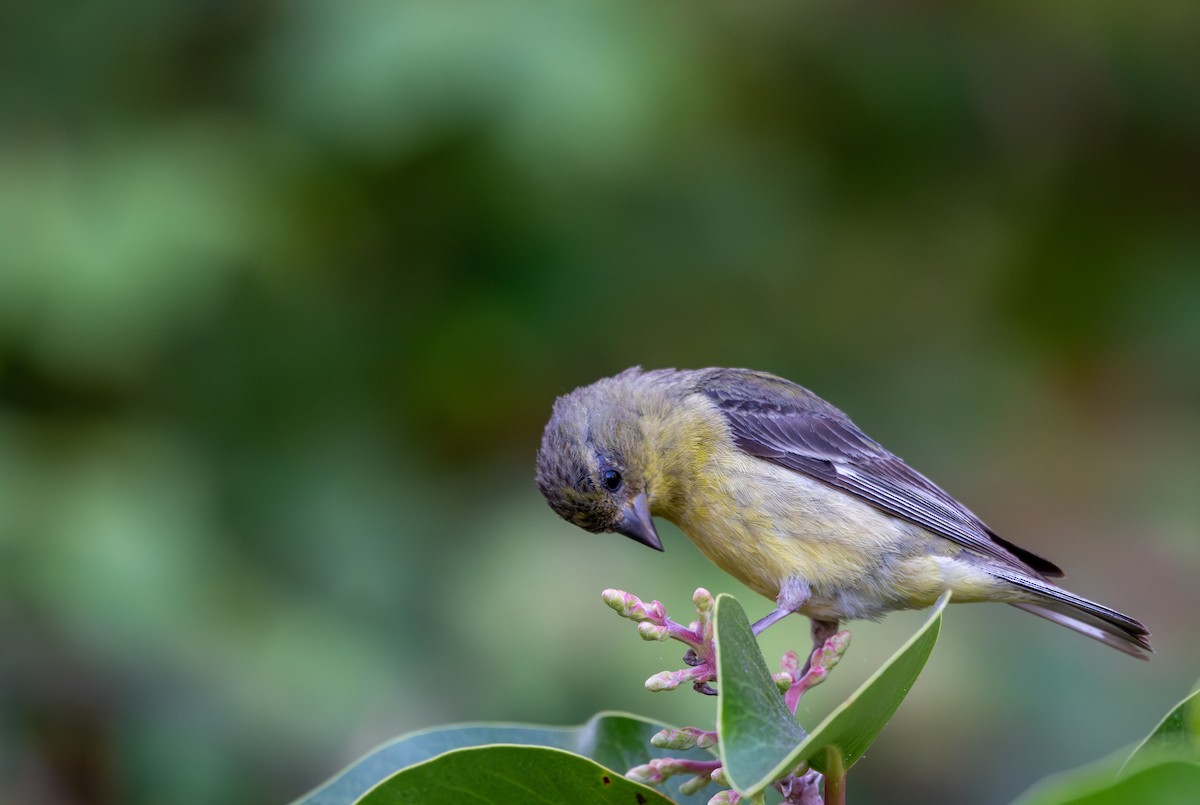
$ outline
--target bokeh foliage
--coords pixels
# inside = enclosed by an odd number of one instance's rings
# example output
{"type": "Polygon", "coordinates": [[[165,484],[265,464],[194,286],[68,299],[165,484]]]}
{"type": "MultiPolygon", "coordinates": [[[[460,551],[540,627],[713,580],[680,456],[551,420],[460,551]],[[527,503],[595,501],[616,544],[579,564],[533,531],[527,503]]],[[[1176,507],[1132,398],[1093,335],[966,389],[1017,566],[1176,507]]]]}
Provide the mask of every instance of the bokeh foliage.
{"type": "MultiPolygon", "coordinates": [[[[701,719],[684,697],[648,699],[638,682],[669,662],[629,640],[597,598],[613,585],[681,607],[698,584],[755,599],[709,566],[669,527],[663,556],[572,530],[544,508],[532,483],[532,455],[553,396],[629,365],[748,365],[793,377],[845,409],[869,432],[964,500],[1002,534],[1065,565],[1071,587],[1147,621],[1161,653],[1146,667],[1004,607],[951,607],[923,682],[855,774],[855,795],[1004,803],[1045,773],[1085,761],[1141,736],[1197,677],[1200,544],[1200,77],[1194,57],[1200,10],[1189,2],[1033,6],[852,3],[436,2],[122,2],[63,5],[15,1],[0,8],[0,628],[0,801],[16,802],[285,801],[380,740],[443,721],[496,719],[578,724],[598,709],[624,708],[680,724],[701,719]]],[[[885,626],[862,625],[825,701],[888,655],[912,622],[896,615],[885,626]]],[[[767,638],[767,656],[808,641],[799,623],[767,638]]]]}

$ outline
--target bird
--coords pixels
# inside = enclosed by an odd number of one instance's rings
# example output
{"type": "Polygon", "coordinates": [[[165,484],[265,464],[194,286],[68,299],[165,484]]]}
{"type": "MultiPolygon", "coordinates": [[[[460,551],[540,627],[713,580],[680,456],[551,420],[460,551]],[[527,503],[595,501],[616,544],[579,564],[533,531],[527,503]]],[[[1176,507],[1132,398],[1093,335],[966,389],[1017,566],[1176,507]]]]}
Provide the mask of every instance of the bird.
{"type": "Polygon", "coordinates": [[[815,649],[846,620],[877,620],[890,611],[926,608],[947,590],[953,602],[1003,602],[1052,621],[1141,660],[1153,652],[1147,628],[1140,621],[1053,584],[1064,572],[1050,560],[1001,538],[964,505],[863,432],[845,413],[804,387],[768,372],[731,368],[645,370],[637,366],[560,396],[554,403],[536,458],[536,484],[555,513],[591,533],[618,533],[656,550],[664,550],[652,518],[661,517],[677,526],[710,561],[777,606],[752,626],[756,635],[794,612],[809,617],[815,649]]]}

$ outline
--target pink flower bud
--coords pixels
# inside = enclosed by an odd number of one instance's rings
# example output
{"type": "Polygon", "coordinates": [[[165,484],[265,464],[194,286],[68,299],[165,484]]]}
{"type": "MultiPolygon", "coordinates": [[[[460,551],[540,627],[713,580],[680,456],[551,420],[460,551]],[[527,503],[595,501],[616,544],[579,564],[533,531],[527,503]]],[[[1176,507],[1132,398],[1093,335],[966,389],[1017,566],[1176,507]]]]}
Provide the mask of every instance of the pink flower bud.
{"type": "Polygon", "coordinates": [[[638,624],[638,632],[642,639],[649,641],[665,641],[669,635],[669,629],[665,626],[655,624],[649,621],[645,621],[638,624]]]}
{"type": "Polygon", "coordinates": [[[646,689],[653,692],[657,692],[669,690],[673,690],[679,687],[683,680],[680,678],[681,672],[675,671],[662,671],[646,680],[645,685],[646,689]]]}

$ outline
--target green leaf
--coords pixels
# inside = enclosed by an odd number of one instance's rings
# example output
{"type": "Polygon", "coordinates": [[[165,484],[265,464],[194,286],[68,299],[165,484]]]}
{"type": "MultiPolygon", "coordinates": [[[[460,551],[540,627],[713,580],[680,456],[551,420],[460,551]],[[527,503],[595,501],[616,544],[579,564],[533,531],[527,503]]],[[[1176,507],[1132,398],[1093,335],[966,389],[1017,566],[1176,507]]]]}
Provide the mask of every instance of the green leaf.
{"type": "Polygon", "coordinates": [[[494,744],[451,751],[393,774],[357,801],[363,805],[461,805],[468,802],[483,805],[510,805],[514,803],[557,805],[564,803],[670,805],[671,800],[652,788],[629,780],[590,759],[559,749],[536,746],[498,745],[494,744]]]}
{"type": "Polygon", "coordinates": [[[1188,696],[1169,712],[1151,733],[1135,748],[1122,768],[1122,772],[1138,765],[1152,756],[1159,756],[1165,753],[1182,760],[1187,760],[1200,763],[1200,688],[1188,696]]]}
{"type": "MultiPolygon", "coordinates": [[[[726,722],[720,722],[722,755],[728,773],[730,760],[735,759],[741,764],[744,755],[757,751],[771,758],[773,763],[762,772],[765,762],[754,766],[755,774],[729,775],[740,793],[753,795],[804,761],[819,771],[837,774],[853,765],[864,753],[895,712],[922,670],[937,639],[943,612],[950,596],[946,592],[939,599],[926,623],[861,686],[804,739],[796,742],[796,724],[784,725],[773,711],[734,713],[731,705],[728,719],[740,727],[731,735],[726,733],[726,722]]],[[[727,670],[719,664],[718,676],[723,692],[745,697],[742,687],[755,684],[764,689],[766,682],[756,672],[744,670],[734,663],[727,670]]],[[[718,599],[717,635],[721,635],[720,604],[718,599]]],[[[758,665],[766,672],[760,655],[758,665]]],[[[761,697],[765,691],[761,690],[754,696],[761,697]]],[[[718,642],[718,659],[722,651],[718,642]]]]}
{"type": "Polygon", "coordinates": [[[845,769],[849,769],[865,752],[896,711],[924,667],[939,634],[944,610],[950,599],[950,593],[946,592],[938,600],[925,624],[880,668],[818,726],[788,762],[792,765],[807,759],[813,768],[825,772],[828,759],[837,758],[845,769]]]}
{"type": "MultiPolygon", "coordinates": [[[[620,713],[600,713],[579,727],[554,727],[508,724],[471,724],[437,728],[408,734],[376,748],[299,801],[294,805],[343,805],[354,801],[380,782],[396,772],[454,750],[496,744],[552,747],[586,757],[615,772],[618,776],[653,757],[678,756],[681,752],[656,749],[649,744],[650,737],[665,726],[632,715],[620,713]]],[[[673,777],[662,786],[680,805],[704,805],[713,791],[687,796],[678,794],[678,787],[687,777],[673,777]]]]}
{"type": "Polygon", "coordinates": [[[1116,753],[1081,768],[1050,776],[1037,784],[1015,801],[1021,805],[1098,805],[1121,802],[1190,803],[1200,800],[1200,689],[1187,697],[1171,710],[1148,736],[1122,762],[1121,753],[1116,753]]]}
{"type": "Polygon", "coordinates": [[[1158,761],[1119,778],[1115,774],[1115,765],[1112,761],[1098,763],[1065,775],[1058,775],[1040,783],[1031,791],[1021,796],[1014,805],[1128,805],[1132,803],[1152,803],[1156,805],[1193,805],[1200,800],[1200,764],[1174,759],[1158,761]]]}
{"type": "Polygon", "coordinates": [[[717,727],[720,738],[720,754],[725,773],[736,790],[743,793],[759,790],[773,779],[771,775],[793,749],[805,739],[806,734],[788,710],[766,664],[743,608],[735,598],[727,594],[717,596],[714,626],[719,692],[717,727]]]}

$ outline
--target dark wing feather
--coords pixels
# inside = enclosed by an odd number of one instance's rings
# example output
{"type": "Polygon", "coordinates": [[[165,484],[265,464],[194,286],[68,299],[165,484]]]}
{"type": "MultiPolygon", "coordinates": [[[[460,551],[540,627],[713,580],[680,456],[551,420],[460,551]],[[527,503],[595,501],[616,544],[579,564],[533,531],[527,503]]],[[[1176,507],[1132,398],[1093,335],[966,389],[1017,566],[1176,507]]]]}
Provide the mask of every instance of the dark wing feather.
{"type": "Polygon", "coordinates": [[[967,508],[865,434],[845,414],[806,389],[776,376],[747,370],[718,369],[702,373],[696,389],[710,398],[727,418],[736,444],[748,453],[802,473],[858,497],[889,514],[907,520],[978,553],[1024,570],[1047,576],[1062,576],[1062,571],[1048,560],[999,538],[967,508]]]}

